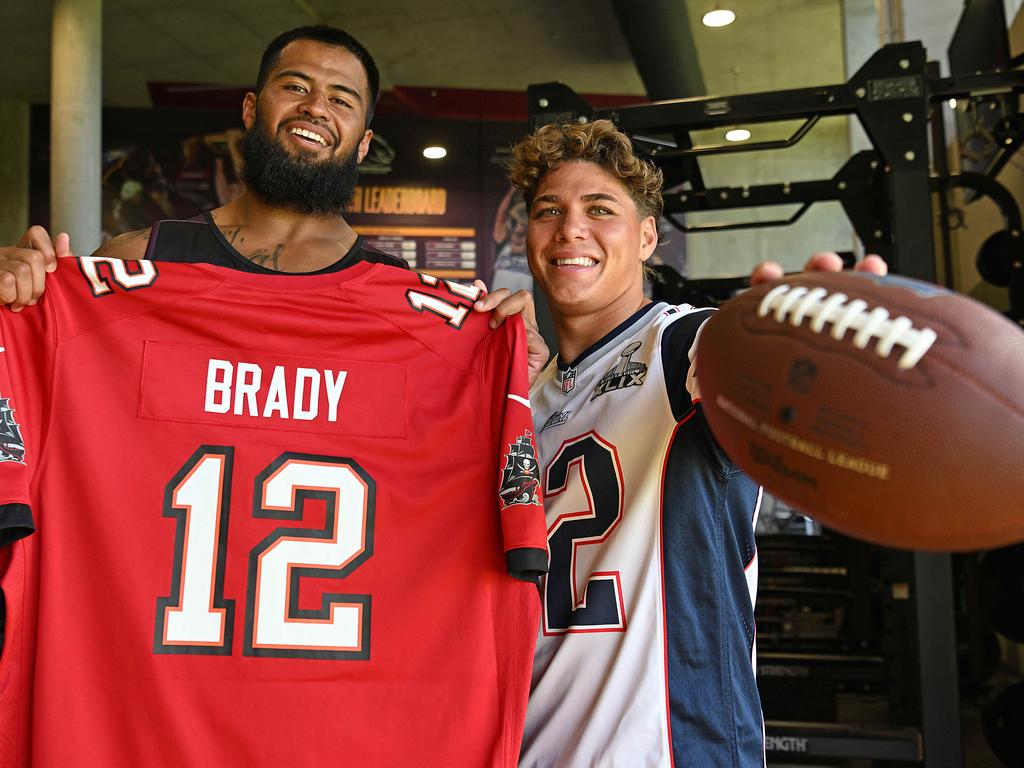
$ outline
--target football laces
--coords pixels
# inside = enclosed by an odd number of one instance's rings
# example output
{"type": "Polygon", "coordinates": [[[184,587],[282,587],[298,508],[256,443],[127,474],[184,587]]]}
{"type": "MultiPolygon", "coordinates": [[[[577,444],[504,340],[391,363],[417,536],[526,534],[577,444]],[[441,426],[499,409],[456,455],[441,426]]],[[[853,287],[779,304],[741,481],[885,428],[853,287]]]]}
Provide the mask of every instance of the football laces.
{"type": "Polygon", "coordinates": [[[897,345],[903,349],[896,366],[902,370],[911,369],[922,359],[937,339],[937,333],[931,328],[915,328],[912,321],[904,315],[892,318],[887,310],[881,307],[869,308],[868,303],[860,299],[851,299],[844,293],[829,293],[826,289],[819,287],[809,289],[801,286],[779,285],[765,295],[758,306],[757,315],[763,318],[771,315],[776,322],[788,322],[795,327],[801,325],[805,319],[809,319],[808,328],[815,333],[822,333],[829,325],[831,338],[841,341],[848,330],[853,330],[852,344],[859,349],[864,349],[875,340],[875,354],[887,359],[897,345]]]}

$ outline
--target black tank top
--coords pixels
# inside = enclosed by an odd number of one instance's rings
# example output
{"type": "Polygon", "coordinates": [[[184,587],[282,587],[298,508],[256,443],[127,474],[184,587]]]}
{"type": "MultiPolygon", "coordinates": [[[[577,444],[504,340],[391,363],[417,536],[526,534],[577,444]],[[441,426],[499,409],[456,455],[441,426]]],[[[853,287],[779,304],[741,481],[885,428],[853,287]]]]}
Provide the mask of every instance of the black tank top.
{"type": "MultiPolygon", "coordinates": [[[[245,258],[228,242],[208,211],[187,220],[161,220],[152,226],[146,252],[144,258],[158,261],[213,264],[252,273],[281,275],[280,271],[267,268],[245,258]]],[[[320,274],[337,272],[362,262],[381,263],[405,269],[410,268],[406,261],[365,246],[361,237],[357,238],[351,249],[338,261],[322,269],[305,274],[320,274]]]]}

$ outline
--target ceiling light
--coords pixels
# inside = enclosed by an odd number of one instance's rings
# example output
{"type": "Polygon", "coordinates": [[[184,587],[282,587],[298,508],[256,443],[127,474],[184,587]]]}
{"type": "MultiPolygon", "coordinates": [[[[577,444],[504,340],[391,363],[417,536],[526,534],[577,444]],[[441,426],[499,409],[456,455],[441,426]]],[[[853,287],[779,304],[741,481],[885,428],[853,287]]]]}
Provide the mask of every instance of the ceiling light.
{"type": "Polygon", "coordinates": [[[954,98],[949,98],[948,103],[949,107],[953,110],[957,110],[957,100],[954,98]]]}
{"type": "Polygon", "coordinates": [[[423,156],[428,159],[439,159],[443,158],[447,155],[447,151],[445,147],[435,145],[433,146],[428,146],[423,149],[423,156]]]}
{"type": "Polygon", "coordinates": [[[725,136],[726,140],[732,142],[739,142],[748,140],[751,136],[750,130],[739,128],[737,129],[732,129],[727,132],[725,136]]]}
{"type": "Polygon", "coordinates": [[[736,17],[732,10],[720,8],[717,1],[713,9],[704,14],[702,21],[705,26],[710,27],[724,27],[734,22],[736,17]]]}

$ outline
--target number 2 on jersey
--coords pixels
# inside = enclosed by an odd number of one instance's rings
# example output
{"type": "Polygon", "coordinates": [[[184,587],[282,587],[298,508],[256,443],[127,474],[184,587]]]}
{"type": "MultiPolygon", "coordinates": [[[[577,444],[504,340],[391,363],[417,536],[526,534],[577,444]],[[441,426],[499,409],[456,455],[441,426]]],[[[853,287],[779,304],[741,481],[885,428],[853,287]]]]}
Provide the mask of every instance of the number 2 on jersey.
{"type": "MultiPolygon", "coordinates": [[[[302,521],[306,500],[321,499],[327,504],[324,528],[278,527],[249,551],[244,654],[254,656],[369,659],[370,595],[334,593],[322,594],[320,609],[298,608],[299,585],[303,576],[343,579],[373,554],[375,483],[357,463],[349,459],[285,453],[260,473],[255,480],[253,517],[302,521]]],[[[153,652],[231,655],[235,604],[223,596],[234,449],[223,446],[204,446],[198,449],[166,486],[163,516],[178,518],[170,596],[158,598],[153,652]]]]}
{"type": "Polygon", "coordinates": [[[603,543],[621,520],[622,512],[622,479],[615,447],[592,431],[563,444],[548,466],[545,481],[545,498],[549,499],[570,490],[570,486],[578,484],[587,500],[587,508],[560,516],[550,527],[548,533],[550,564],[545,583],[544,606],[544,634],[555,635],[570,632],[613,632],[626,630],[626,619],[619,571],[592,571],[587,575],[580,572],[578,557],[581,547],[603,543]]]}

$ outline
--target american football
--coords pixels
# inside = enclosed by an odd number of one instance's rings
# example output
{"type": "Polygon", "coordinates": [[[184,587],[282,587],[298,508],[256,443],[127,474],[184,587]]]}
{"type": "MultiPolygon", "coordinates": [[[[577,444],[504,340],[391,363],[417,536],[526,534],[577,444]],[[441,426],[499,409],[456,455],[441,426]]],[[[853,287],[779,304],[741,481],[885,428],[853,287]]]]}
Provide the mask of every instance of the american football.
{"type": "Polygon", "coordinates": [[[958,551],[997,547],[1024,540],[1024,331],[996,311],[964,295],[905,277],[823,272],[802,274],[755,287],[724,304],[703,329],[696,362],[702,402],[710,427],[726,453],[769,492],[837,531],[890,547],[958,551]]]}

